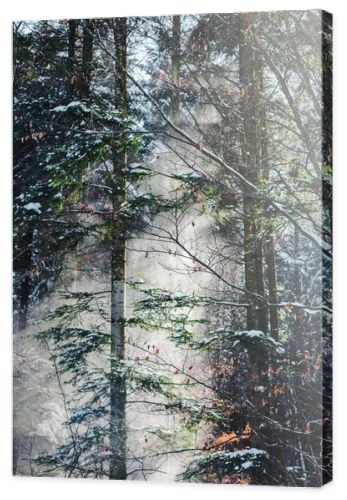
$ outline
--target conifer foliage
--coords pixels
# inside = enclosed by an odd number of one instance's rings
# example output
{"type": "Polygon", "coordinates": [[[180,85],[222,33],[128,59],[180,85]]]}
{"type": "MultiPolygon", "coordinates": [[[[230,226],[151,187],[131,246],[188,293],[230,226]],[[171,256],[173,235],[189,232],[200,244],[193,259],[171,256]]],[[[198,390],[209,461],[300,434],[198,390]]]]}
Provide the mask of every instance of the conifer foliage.
{"type": "Polygon", "coordinates": [[[145,18],[81,19],[13,23],[14,58],[14,266],[14,473],[24,475],[107,478],[116,480],[169,478],[180,481],[199,481],[219,483],[318,486],[332,478],[331,391],[331,173],[332,169],[331,116],[332,27],[330,14],[319,11],[192,15],[145,18]],[[40,408],[25,398],[36,393],[40,408]]]}

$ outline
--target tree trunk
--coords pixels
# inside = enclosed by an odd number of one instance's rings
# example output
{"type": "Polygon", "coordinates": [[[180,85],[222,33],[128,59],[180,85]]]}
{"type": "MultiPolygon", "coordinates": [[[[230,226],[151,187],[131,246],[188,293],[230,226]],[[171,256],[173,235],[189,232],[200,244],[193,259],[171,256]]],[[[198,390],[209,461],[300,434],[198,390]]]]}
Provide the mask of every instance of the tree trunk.
{"type": "Polygon", "coordinates": [[[80,82],[80,90],[83,97],[89,95],[90,89],[91,74],[92,70],[93,54],[93,39],[94,25],[93,20],[88,19],[84,21],[83,34],[82,59],[82,72],[80,82]]]}
{"type": "Polygon", "coordinates": [[[28,228],[27,232],[23,236],[22,241],[19,271],[20,279],[19,300],[18,323],[18,329],[24,329],[27,324],[27,320],[29,303],[29,299],[31,291],[31,279],[30,274],[32,262],[32,252],[33,232],[33,228],[28,228]]]}
{"type": "MultiPolygon", "coordinates": [[[[279,328],[277,300],[276,262],[272,221],[266,218],[266,211],[264,217],[264,226],[266,227],[263,244],[264,257],[266,266],[266,274],[268,289],[268,299],[270,303],[269,311],[270,313],[270,331],[271,335],[275,340],[279,341],[279,328]]],[[[269,181],[268,154],[268,137],[265,102],[261,101],[259,109],[260,141],[261,153],[261,162],[262,178],[267,185],[269,181]]],[[[263,70],[263,62],[260,56],[258,58],[258,70],[260,90],[260,97],[261,99],[264,91],[263,70]]],[[[264,208],[265,212],[269,204],[265,204],[264,208]]]]}
{"type": "MultiPolygon", "coordinates": [[[[120,206],[126,198],[125,169],[127,159],[124,144],[126,138],[118,126],[116,137],[117,141],[113,149],[113,191],[112,196],[113,216],[111,260],[111,377],[110,400],[110,449],[111,453],[109,479],[126,479],[126,379],[124,372],[125,338],[125,290],[126,268],[126,222],[117,218],[120,206]]],[[[127,112],[127,80],[125,71],[127,64],[127,31],[126,18],[116,18],[114,30],[115,53],[116,57],[115,70],[115,103],[118,110],[125,116],[127,112]]]]}
{"type": "Polygon", "coordinates": [[[77,20],[70,20],[68,23],[68,80],[67,85],[70,92],[72,93],[74,89],[76,75],[75,74],[75,62],[76,40],[77,30],[78,24],[77,20]]]}
{"type": "Polygon", "coordinates": [[[279,339],[279,327],[277,301],[277,291],[276,272],[275,255],[274,242],[272,232],[272,228],[269,228],[264,242],[264,254],[266,266],[266,270],[268,287],[268,296],[270,304],[270,327],[271,335],[277,342],[279,339]]]}
{"type": "MultiPolygon", "coordinates": [[[[240,81],[242,124],[241,142],[242,156],[242,164],[241,169],[242,173],[249,181],[258,187],[260,178],[260,147],[258,118],[256,112],[259,104],[258,79],[256,59],[256,55],[251,37],[251,20],[248,14],[240,14],[240,21],[239,77],[240,81]]],[[[267,313],[264,299],[264,281],[260,218],[261,208],[259,200],[255,197],[254,192],[247,187],[243,185],[244,225],[244,249],[245,271],[245,285],[247,292],[247,302],[252,304],[247,310],[247,329],[259,329],[263,332],[267,332],[267,313]],[[260,296],[256,300],[255,295],[260,296]]]]}
{"type": "Polygon", "coordinates": [[[172,68],[172,76],[171,99],[171,108],[172,120],[175,124],[179,124],[179,120],[180,94],[179,90],[180,84],[180,79],[181,47],[181,17],[177,15],[173,17],[172,45],[172,54],[171,58],[172,68]]]}

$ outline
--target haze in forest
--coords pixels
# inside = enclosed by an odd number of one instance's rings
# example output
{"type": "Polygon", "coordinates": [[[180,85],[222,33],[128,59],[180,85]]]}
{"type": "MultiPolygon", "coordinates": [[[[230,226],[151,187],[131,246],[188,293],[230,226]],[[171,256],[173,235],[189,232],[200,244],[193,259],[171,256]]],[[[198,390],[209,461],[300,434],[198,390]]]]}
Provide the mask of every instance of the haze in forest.
{"type": "Polygon", "coordinates": [[[320,486],[332,478],[331,384],[331,217],[332,129],[331,100],[332,18],[327,12],[314,10],[273,12],[17,22],[13,24],[14,119],[13,206],[14,386],[13,473],[17,475],[133,480],[320,486]]]}

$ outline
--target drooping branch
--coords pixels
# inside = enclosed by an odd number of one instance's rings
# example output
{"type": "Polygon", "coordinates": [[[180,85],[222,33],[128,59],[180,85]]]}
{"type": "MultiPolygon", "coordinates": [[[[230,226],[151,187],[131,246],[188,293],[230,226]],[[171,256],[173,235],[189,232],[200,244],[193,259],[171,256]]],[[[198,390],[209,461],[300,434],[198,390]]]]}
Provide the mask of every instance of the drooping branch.
{"type": "MultiPolygon", "coordinates": [[[[157,102],[136,79],[128,72],[126,68],[123,68],[128,78],[155,108],[164,120],[178,135],[178,137],[184,138],[188,143],[199,151],[203,155],[222,167],[252,192],[268,203],[278,214],[282,216],[296,228],[303,236],[309,240],[328,257],[331,258],[331,249],[323,241],[319,241],[316,237],[304,229],[301,224],[292,217],[287,211],[282,208],[278,202],[269,197],[261,190],[230,165],[226,163],[223,159],[197,142],[185,131],[173,123],[161,108],[157,102]]],[[[97,44],[113,59],[115,59],[113,54],[105,45],[98,34],[97,39],[97,44]]]]}

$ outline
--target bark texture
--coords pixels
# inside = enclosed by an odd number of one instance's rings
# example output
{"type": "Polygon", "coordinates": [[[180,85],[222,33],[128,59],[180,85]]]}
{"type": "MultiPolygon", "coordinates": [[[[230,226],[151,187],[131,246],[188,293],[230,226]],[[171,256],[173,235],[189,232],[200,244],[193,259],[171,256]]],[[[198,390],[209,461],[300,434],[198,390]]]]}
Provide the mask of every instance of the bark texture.
{"type": "MultiPolygon", "coordinates": [[[[126,250],[125,246],[126,234],[125,221],[117,218],[120,206],[124,201],[126,196],[125,187],[125,175],[124,171],[127,159],[126,150],[120,143],[125,140],[124,135],[124,130],[117,130],[120,140],[113,147],[113,163],[114,167],[112,200],[114,217],[112,227],[111,274],[111,374],[110,407],[111,414],[110,423],[110,449],[111,453],[109,478],[119,480],[126,479],[127,474],[126,469],[126,378],[124,368],[125,342],[125,329],[124,325],[125,315],[126,250]]],[[[114,28],[115,58],[115,104],[119,112],[125,116],[127,112],[127,80],[125,71],[127,64],[127,27],[125,18],[116,18],[114,28]]]]}

